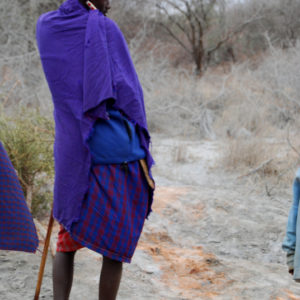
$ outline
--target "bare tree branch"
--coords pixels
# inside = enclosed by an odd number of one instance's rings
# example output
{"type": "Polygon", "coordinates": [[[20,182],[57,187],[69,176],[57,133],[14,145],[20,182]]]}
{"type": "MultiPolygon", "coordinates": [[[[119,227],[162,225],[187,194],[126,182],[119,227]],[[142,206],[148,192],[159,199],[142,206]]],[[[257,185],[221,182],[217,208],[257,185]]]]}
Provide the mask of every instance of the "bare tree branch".
{"type": "Polygon", "coordinates": [[[222,10],[218,9],[218,5],[224,6],[224,0],[210,0],[206,1],[200,0],[162,0],[156,7],[167,16],[169,23],[159,22],[167,31],[173,39],[191,55],[196,67],[196,73],[201,75],[206,66],[209,64],[213,53],[219,50],[225,44],[241,33],[250,24],[255,21],[259,20],[260,10],[259,8],[256,13],[247,20],[231,29],[222,37],[221,32],[224,31],[220,22],[216,22],[220,16],[221,13],[225,14],[225,9],[222,10]],[[209,47],[208,44],[212,40],[206,37],[213,34],[211,32],[212,29],[220,36],[213,46],[209,47]],[[182,40],[182,34],[187,37],[188,45],[185,44],[182,40]],[[180,30],[180,34],[172,30],[172,26],[176,26],[180,30]],[[174,11],[170,13],[167,7],[171,7],[174,11]]]}

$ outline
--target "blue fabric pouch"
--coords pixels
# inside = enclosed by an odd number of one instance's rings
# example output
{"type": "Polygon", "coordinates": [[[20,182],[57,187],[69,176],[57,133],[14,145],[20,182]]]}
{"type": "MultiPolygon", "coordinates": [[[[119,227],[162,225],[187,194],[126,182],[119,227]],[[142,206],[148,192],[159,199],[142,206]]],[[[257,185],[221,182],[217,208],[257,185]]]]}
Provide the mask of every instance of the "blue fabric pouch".
{"type": "Polygon", "coordinates": [[[88,144],[91,152],[93,164],[119,164],[127,162],[134,161],[145,158],[146,154],[145,150],[141,147],[138,135],[133,124],[117,110],[113,109],[108,109],[107,111],[109,115],[109,120],[100,119],[96,121],[92,134],[88,140],[88,144]]]}

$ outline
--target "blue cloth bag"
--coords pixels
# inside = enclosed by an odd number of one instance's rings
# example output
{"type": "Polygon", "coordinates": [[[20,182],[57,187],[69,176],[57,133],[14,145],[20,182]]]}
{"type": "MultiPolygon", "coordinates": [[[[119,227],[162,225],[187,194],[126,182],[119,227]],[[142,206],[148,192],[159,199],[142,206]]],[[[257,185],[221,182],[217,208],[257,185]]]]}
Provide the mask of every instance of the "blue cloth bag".
{"type": "Polygon", "coordinates": [[[146,153],[140,144],[139,138],[134,125],[116,109],[108,109],[107,111],[109,115],[109,120],[100,119],[96,121],[91,135],[88,141],[92,157],[92,161],[94,165],[101,164],[119,164],[138,160],[146,157],[146,153]]]}

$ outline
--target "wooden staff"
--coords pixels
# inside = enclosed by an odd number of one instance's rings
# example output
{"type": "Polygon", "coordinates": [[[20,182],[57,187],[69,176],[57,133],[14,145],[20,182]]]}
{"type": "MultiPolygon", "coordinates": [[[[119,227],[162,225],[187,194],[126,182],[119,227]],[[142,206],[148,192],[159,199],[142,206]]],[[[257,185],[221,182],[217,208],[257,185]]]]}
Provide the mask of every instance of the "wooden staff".
{"type": "Polygon", "coordinates": [[[48,225],[47,233],[44,246],[41,262],[39,272],[37,284],[35,293],[34,300],[38,300],[39,299],[40,291],[42,283],[44,272],[46,261],[47,258],[51,235],[54,221],[53,214],[53,205],[52,207],[50,217],[48,225]]]}

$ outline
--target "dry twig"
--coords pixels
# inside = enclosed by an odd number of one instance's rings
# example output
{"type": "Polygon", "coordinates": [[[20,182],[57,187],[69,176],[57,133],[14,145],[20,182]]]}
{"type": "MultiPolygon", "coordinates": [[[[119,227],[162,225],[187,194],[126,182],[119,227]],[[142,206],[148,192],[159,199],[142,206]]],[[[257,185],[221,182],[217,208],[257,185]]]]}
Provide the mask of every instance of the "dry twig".
{"type": "Polygon", "coordinates": [[[249,171],[249,172],[245,174],[238,177],[237,179],[242,179],[240,178],[246,177],[253,174],[258,172],[260,170],[267,166],[267,165],[273,161],[273,159],[270,159],[266,161],[261,164],[261,165],[254,169],[249,171]]]}

